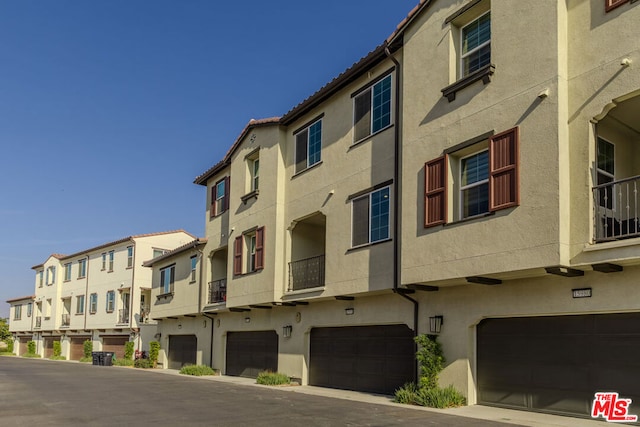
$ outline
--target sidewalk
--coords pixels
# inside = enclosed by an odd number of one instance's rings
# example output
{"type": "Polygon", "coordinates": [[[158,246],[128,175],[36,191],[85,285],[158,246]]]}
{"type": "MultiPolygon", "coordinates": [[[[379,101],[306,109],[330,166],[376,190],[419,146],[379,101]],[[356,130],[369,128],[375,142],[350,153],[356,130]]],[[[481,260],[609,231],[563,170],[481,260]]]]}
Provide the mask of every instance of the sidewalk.
{"type": "MultiPolygon", "coordinates": [[[[482,420],[534,427],[601,427],[608,425],[603,421],[598,421],[586,419],[499,408],[477,405],[448,409],[435,409],[394,403],[389,396],[352,391],[310,386],[285,386],[276,388],[280,391],[305,394],[333,398],[349,400],[373,404],[393,406],[404,408],[451,415],[482,420]]],[[[207,377],[193,377],[191,378],[210,380],[245,386],[264,387],[272,388],[274,387],[256,384],[255,379],[229,376],[209,376],[207,377]]],[[[180,375],[177,370],[163,369],[165,370],[151,370],[154,372],[172,375],[180,375]]]]}

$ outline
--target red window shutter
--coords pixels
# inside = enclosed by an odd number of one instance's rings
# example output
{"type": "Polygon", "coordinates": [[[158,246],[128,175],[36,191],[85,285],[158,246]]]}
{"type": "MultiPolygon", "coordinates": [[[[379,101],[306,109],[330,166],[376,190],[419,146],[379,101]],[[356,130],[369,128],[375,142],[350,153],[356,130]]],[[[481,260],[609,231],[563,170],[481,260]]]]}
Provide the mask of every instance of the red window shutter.
{"type": "Polygon", "coordinates": [[[223,211],[227,211],[229,209],[230,203],[230,176],[224,177],[225,181],[225,191],[223,207],[223,211]]]}
{"type": "Polygon", "coordinates": [[[239,236],[235,238],[234,245],[234,265],[233,269],[234,275],[242,275],[242,263],[243,241],[243,236],[239,236]]]}
{"type": "Polygon", "coordinates": [[[425,164],[425,218],[424,227],[430,227],[446,223],[447,215],[447,164],[448,160],[446,155],[430,161],[425,164]]]}
{"type": "Polygon", "coordinates": [[[264,227],[261,227],[256,230],[256,233],[255,261],[254,265],[256,270],[263,269],[264,267],[264,227]]]}
{"type": "Polygon", "coordinates": [[[519,137],[519,128],[516,127],[493,136],[490,140],[489,144],[490,170],[489,184],[490,212],[519,205],[519,170],[518,163],[519,153],[518,149],[519,137]]]}
{"type": "Polygon", "coordinates": [[[630,0],[605,0],[605,12],[608,12],[623,4],[628,2],[630,0]]]}
{"type": "Polygon", "coordinates": [[[216,198],[216,189],[217,185],[215,184],[214,184],[211,190],[211,194],[210,213],[210,218],[213,218],[216,214],[215,210],[216,198]]]}

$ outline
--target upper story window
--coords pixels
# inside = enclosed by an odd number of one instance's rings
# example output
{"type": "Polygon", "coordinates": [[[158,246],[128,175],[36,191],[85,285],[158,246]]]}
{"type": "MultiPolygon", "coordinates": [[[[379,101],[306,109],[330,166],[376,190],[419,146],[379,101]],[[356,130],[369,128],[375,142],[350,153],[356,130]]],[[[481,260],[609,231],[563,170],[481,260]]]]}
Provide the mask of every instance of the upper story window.
{"type": "Polygon", "coordinates": [[[127,249],[127,268],[132,268],[134,263],[134,247],[132,246],[128,246],[127,249]]]}
{"type": "Polygon", "coordinates": [[[21,318],[22,309],[22,305],[20,304],[14,306],[14,315],[13,320],[20,320],[21,318]]]}
{"type": "Polygon", "coordinates": [[[301,172],[321,161],[322,139],[322,119],[318,119],[295,134],[295,173],[301,172]]]}
{"type": "MultiPolygon", "coordinates": [[[[615,178],[615,146],[611,143],[598,136],[597,143],[597,169],[597,185],[606,184],[613,182],[615,178]]],[[[613,209],[615,197],[604,187],[603,190],[598,192],[599,194],[599,206],[609,209],[613,209]]]]}
{"type": "Polygon", "coordinates": [[[106,253],[102,253],[101,256],[101,270],[105,270],[106,269],[107,259],[107,255],[106,253]]]}
{"type": "Polygon", "coordinates": [[[88,259],[84,258],[80,260],[78,260],[78,270],[79,268],[78,274],[78,279],[86,277],[87,267],[87,260],[88,259]]]}
{"type": "Polygon", "coordinates": [[[175,270],[175,265],[171,265],[171,266],[164,268],[160,270],[160,290],[161,294],[169,294],[174,292],[175,270]]]}
{"type": "Polygon", "coordinates": [[[115,291],[108,291],[106,294],[106,311],[109,312],[113,312],[115,308],[115,291]]]}
{"type": "Polygon", "coordinates": [[[168,252],[167,250],[154,248],[153,251],[153,258],[155,258],[164,254],[168,252]]]}
{"type": "Polygon", "coordinates": [[[252,231],[237,237],[234,242],[234,275],[239,275],[260,270],[264,268],[264,227],[260,227],[252,231]]]}
{"type": "Polygon", "coordinates": [[[76,297],[76,314],[84,314],[85,301],[85,297],[84,295],[80,295],[76,297]]]}
{"type": "Polygon", "coordinates": [[[461,33],[460,78],[465,77],[491,63],[491,16],[489,11],[463,27],[461,33]]]}
{"type": "Polygon", "coordinates": [[[229,206],[229,191],[230,177],[225,177],[217,182],[212,188],[210,215],[212,217],[217,216],[223,213],[228,210],[229,206]]]}
{"type": "Polygon", "coordinates": [[[390,186],[376,190],[352,200],[352,247],[360,246],[386,240],[390,238],[390,186]]]}
{"type": "Polygon", "coordinates": [[[49,286],[54,284],[55,282],[56,267],[55,266],[51,266],[47,268],[46,275],[46,284],[49,286]]]}
{"type": "Polygon", "coordinates": [[[90,296],[89,307],[89,313],[94,315],[97,311],[98,299],[98,294],[93,292],[90,296]]]}
{"type": "Polygon", "coordinates": [[[190,282],[195,282],[196,280],[197,259],[197,256],[192,256],[190,259],[191,266],[190,277],[190,282]]]}
{"type": "Polygon", "coordinates": [[[605,12],[608,12],[630,1],[628,0],[605,0],[605,12]]]}
{"type": "Polygon", "coordinates": [[[72,264],[70,263],[68,263],[64,265],[64,281],[69,281],[71,280],[72,270],[72,264]]]}
{"type": "Polygon", "coordinates": [[[370,86],[358,92],[354,96],[354,141],[357,142],[374,134],[388,127],[392,124],[392,75],[388,74],[370,86]]]}
{"type": "Polygon", "coordinates": [[[483,136],[448,150],[445,155],[425,163],[425,228],[449,222],[449,211],[454,211],[454,218],[464,219],[519,205],[519,130],[517,127],[489,137],[483,136]],[[454,170],[453,177],[455,182],[448,182],[450,167],[454,170]],[[451,189],[457,196],[450,201],[448,195],[451,189]],[[454,204],[450,209],[450,202],[454,204]]]}
{"type": "Polygon", "coordinates": [[[108,252],[108,271],[111,272],[114,270],[114,259],[115,253],[113,250],[108,252]]]}
{"type": "Polygon", "coordinates": [[[44,272],[45,271],[41,270],[37,272],[38,276],[38,287],[42,287],[44,283],[44,272]]]}
{"type": "Polygon", "coordinates": [[[33,303],[29,302],[27,305],[27,317],[30,317],[32,314],[33,307],[33,303]]]}

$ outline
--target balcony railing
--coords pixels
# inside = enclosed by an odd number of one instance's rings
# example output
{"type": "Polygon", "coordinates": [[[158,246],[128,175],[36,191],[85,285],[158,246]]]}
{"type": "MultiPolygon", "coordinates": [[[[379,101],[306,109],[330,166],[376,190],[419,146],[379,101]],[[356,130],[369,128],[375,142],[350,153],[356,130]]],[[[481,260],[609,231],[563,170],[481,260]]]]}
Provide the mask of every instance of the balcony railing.
{"type": "Polygon", "coordinates": [[[66,327],[70,326],[70,315],[68,314],[62,314],[62,321],[61,325],[62,327],[66,327]]]}
{"type": "Polygon", "coordinates": [[[226,279],[221,279],[215,281],[209,282],[209,293],[208,302],[209,304],[213,303],[217,303],[226,302],[226,283],[227,285],[226,279]]]}
{"type": "Polygon", "coordinates": [[[289,264],[289,283],[288,290],[293,291],[306,289],[324,286],[325,276],[325,255],[318,256],[288,263],[289,264]]]}
{"type": "Polygon", "coordinates": [[[595,212],[594,229],[596,242],[601,242],[636,237],[640,237],[640,176],[636,176],[600,185],[593,187],[594,208],[595,212]]]}
{"type": "Polygon", "coordinates": [[[37,316],[35,319],[35,328],[41,328],[42,324],[42,318],[41,316],[37,316]]]}
{"type": "Polygon", "coordinates": [[[118,319],[118,323],[121,324],[125,324],[129,323],[129,310],[127,309],[120,309],[119,312],[118,319]]]}

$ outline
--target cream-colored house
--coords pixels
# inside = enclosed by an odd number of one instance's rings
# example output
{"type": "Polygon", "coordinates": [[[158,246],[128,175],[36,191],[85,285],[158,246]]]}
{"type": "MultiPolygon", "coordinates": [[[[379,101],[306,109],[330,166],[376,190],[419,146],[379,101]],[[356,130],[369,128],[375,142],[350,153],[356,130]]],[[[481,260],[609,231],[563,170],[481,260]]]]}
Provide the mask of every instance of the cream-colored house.
{"type": "MultiPolygon", "coordinates": [[[[135,348],[141,350],[155,334],[155,325],[149,318],[151,295],[151,270],[142,267],[142,261],[169,251],[192,240],[193,236],[183,230],[132,236],[69,255],[53,254],[44,263],[31,267],[35,272],[35,294],[31,301],[33,311],[28,329],[23,320],[19,322],[9,321],[16,342],[21,349],[27,341],[33,339],[36,343],[36,351],[45,358],[53,355],[53,342],[61,342],[62,353],[67,359],[78,360],[83,356],[83,341],[92,340],[94,351],[114,351],[117,357],[124,356],[124,343],[130,341],[136,342],[135,348]]],[[[18,301],[11,301],[14,316],[18,301]]]]}
{"type": "Polygon", "coordinates": [[[14,338],[14,354],[21,355],[27,353],[27,344],[33,337],[33,327],[35,320],[33,313],[35,296],[25,296],[27,297],[12,298],[6,302],[10,304],[9,319],[9,330],[14,338]]]}

